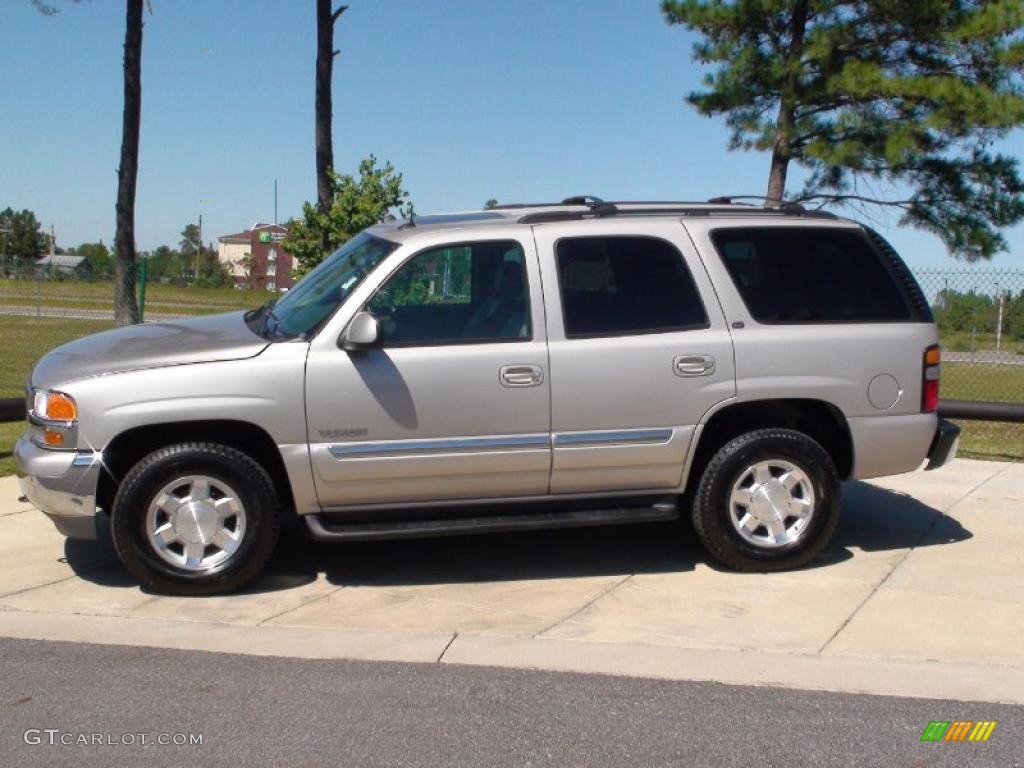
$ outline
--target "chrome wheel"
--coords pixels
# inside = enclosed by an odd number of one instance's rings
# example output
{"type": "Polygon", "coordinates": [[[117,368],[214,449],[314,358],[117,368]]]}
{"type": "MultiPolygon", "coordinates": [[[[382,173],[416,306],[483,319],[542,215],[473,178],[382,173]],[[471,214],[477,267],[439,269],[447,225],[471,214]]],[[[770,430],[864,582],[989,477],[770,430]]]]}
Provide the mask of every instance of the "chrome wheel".
{"type": "Polygon", "coordinates": [[[194,572],[205,571],[223,564],[235,554],[244,537],[246,524],[245,509],[234,489],[219,479],[203,475],[192,475],[179,478],[165,485],[154,497],[148,508],[145,524],[148,543],[159,557],[175,567],[194,572]]]}
{"type": "Polygon", "coordinates": [[[734,528],[745,541],[762,548],[776,548],[794,543],[801,538],[814,514],[815,501],[812,483],[804,470],[791,462],[780,460],[765,460],[749,466],[740,473],[732,488],[729,499],[729,518],[734,528]]]}

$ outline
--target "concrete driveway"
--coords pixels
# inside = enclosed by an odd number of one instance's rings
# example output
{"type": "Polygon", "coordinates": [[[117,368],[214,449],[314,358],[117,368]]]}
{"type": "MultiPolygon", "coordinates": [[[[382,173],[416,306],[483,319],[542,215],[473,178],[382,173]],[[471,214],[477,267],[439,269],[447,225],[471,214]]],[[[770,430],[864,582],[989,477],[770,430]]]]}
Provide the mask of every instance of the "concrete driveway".
{"type": "Polygon", "coordinates": [[[309,658],[355,658],[512,666],[987,701],[1024,703],[1024,556],[1021,551],[1024,516],[1024,465],[958,460],[942,470],[844,485],[844,519],[826,559],[802,571],[770,575],[740,575],[712,568],[686,528],[673,524],[333,546],[310,543],[296,532],[286,538],[266,575],[242,594],[208,598],[167,598],[141,590],[114,561],[109,542],[65,542],[41,513],[18,501],[14,478],[0,478],[0,636],[168,647],[309,658]]]}

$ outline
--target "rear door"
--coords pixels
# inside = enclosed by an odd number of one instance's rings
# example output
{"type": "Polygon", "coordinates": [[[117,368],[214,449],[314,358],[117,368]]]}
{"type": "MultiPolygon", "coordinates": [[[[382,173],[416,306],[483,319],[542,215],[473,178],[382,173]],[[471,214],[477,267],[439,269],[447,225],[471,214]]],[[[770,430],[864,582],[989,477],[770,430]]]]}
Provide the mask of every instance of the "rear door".
{"type": "Polygon", "coordinates": [[[685,459],[697,424],[710,408],[735,394],[735,373],[731,337],[706,271],[678,219],[621,221],[540,224],[534,228],[544,284],[549,336],[553,455],[551,493],[556,494],[676,489],[680,486],[685,459]]]}

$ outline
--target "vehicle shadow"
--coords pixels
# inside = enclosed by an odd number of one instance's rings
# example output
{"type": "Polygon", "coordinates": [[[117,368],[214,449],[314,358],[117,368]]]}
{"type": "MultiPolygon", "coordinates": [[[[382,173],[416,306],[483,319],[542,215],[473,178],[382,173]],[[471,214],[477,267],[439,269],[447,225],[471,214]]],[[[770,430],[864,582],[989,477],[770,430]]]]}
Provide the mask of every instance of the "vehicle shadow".
{"type": "MultiPolygon", "coordinates": [[[[251,594],[295,588],[323,576],[337,586],[406,586],[678,572],[692,571],[699,562],[718,568],[703,551],[688,523],[674,522],[577,529],[407,540],[331,544],[311,541],[299,524],[288,528],[264,574],[242,592],[251,594]]],[[[827,552],[807,568],[824,568],[854,557],[853,550],[880,551],[950,544],[972,537],[958,522],[910,496],[857,481],[844,484],[844,509],[839,528],[827,552]]],[[[97,548],[110,548],[108,540],[93,542],[68,540],[65,550],[68,564],[84,579],[109,587],[132,587],[138,584],[120,568],[96,568],[97,548]]]]}

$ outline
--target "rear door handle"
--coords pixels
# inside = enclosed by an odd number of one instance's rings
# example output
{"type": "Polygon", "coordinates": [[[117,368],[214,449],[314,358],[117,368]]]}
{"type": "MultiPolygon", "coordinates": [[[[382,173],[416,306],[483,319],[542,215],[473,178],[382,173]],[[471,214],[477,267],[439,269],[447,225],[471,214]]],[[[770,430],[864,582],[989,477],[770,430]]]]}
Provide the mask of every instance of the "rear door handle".
{"type": "Polygon", "coordinates": [[[543,381],[543,371],[539,366],[529,365],[505,365],[500,370],[499,375],[502,386],[511,387],[531,387],[540,385],[543,381]]]}
{"type": "Polygon", "coordinates": [[[713,356],[709,355],[682,355],[676,357],[673,362],[673,370],[676,375],[682,377],[687,377],[704,376],[713,374],[715,370],[715,361],[713,356]]]}

